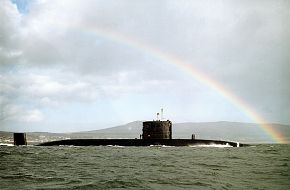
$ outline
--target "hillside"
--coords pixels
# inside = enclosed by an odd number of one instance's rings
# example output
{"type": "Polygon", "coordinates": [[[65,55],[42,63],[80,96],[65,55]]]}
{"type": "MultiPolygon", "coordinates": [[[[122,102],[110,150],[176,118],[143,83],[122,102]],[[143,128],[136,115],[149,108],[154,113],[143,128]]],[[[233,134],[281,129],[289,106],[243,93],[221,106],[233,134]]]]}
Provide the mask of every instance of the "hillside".
{"type": "MultiPolygon", "coordinates": [[[[266,133],[259,125],[250,123],[228,122],[215,122],[195,123],[190,122],[186,123],[177,123],[173,124],[173,138],[191,138],[191,134],[195,134],[196,138],[207,139],[220,139],[224,140],[237,141],[247,143],[274,143],[275,141],[269,136],[266,133]]],[[[40,142],[70,138],[140,138],[140,134],[142,133],[142,121],[135,121],[128,124],[105,129],[72,133],[45,133],[41,132],[27,133],[27,138],[32,144],[40,142]]],[[[290,126],[288,125],[272,124],[272,126],[282,133],[290,141],[290,126]]],[[[12,138],[13,134],[9,132],[0,132],[0,142],[12,142],[12,138]]]]}

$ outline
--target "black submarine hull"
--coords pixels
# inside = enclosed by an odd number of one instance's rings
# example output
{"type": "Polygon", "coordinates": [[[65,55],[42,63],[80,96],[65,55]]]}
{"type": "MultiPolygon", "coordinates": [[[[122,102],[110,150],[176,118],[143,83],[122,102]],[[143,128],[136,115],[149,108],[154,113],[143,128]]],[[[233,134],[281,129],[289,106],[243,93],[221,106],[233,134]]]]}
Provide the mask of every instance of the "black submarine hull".
{"type": "Polygon", "coordinates": [[[63,140],[47,142],[36,145],[39,146],[58,146],[62,145],[69,146],[105,146],[109,145],[118,146],[149,146],[153,145],[178,146],[182,146],[215,145],[222,145],[235,147],[239,147],[246,146],[246,145],[241,143],[235,142],[225,141],[219,140],[215,140],[193,139],[65,139],[67,140],[63,140]]]}

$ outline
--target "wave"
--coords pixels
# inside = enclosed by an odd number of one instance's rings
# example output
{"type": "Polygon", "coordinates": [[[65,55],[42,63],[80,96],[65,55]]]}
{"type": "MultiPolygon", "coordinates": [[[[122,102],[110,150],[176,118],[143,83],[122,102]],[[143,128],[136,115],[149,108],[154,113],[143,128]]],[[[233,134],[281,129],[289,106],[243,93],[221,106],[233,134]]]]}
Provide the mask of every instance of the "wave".
{"type": "Polygon", "coordinates": [[[14,146],[14,144],[2,143],[0,143],[0,146],[14,146]]]}
{"type": "Polygon", "coordinates": [[[225,148],[234,147],[232,146],[227,143],[228,144],[223,145],[219,144],[210,144],[206,145],[202,144],[198,145],[191,145],[188,147],[206,147],[221,148],[225,148]]]}
{"type": "Polygon", "coordinates": [[[122,148],[126,146],[114,145],[105,145],[108,147],[113,147],[122,148]]]}

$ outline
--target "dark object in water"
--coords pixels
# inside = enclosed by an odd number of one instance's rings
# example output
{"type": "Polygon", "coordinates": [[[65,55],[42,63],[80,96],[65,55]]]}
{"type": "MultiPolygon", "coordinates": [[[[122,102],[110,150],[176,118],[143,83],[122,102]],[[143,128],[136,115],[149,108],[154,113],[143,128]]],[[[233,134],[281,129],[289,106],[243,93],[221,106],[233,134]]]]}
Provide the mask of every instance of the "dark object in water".
{"type": "MultiPolygon", "coordinates": [[[[233,142],[217,140],[213,140],[195,139],[195,135],[193,133],[191,139],[172,139],[172,123],[168,120],[164,121],[160,120],[154,121],[147,121],[143,122],[143,133],[140,137],[140,139],[71,139],[55,141],[48,142],[42,143],[36,146],[57,146],[61,145],[84,146],[104,146],[108,145],[125,146],[147,146],[154,145],[161,146],[159,145],[172,146],[197,146],[199,145],[204,146],[213,145],[230,146],[235,147],[246,146],[246,144],[241,144],[237,142],[233,142]]],[[[26,133],[14,133],[14,145],[26,145],[26,133]]]]}
{"type": "Polygon", "coordinates": [[[160,146],[158,145],[173,146],[185,146],[208,145],[217,145],[238,147],[241,146],[246,146],[237,142],[233,142],[217,140],[211,140],[195,139],[195,135],[193,134],[191,139],[172,139],[172,124],[170,120],[164,121],[158,120],[156,121],[147,121],[143,122],[143,133],[144,134],[140,135],[141,139],[72,139],[55,141],[43,143],[37,146],[51,146],[62,145],[85,146],[104,146],[108,145],[125,146],[146,146],[155,145],[160,146]]]}
{"type": "Polygon", "coordinates": [[[123,146],[146,146],[155,145],[176,146],[188,146],[209,145],[218,145],[229,146],[238,147],[245,146],[245,145],[237,142],[233,142],[216,140],[193,139],[66,139],[68,140],[63,140],[47,142],[37,145],[40,146],[57,146],[61,145],[74,146],[104,146],[108,145],[123,146]]]}
{"type": "Polygon", "coordinates": [[[27,145],[26,136],[26,134],[24,133],[14,133],[14,145],[27,145]]]}
{"type": "Polygon", "coordinates": [[[143,130],[142,139],[172,139],[172,125],[171,121],[167,120],[168,121],[162,121],[159,120],[155,121],[147,121],[143,122],[143,127],[142,132],[143,130]]]}

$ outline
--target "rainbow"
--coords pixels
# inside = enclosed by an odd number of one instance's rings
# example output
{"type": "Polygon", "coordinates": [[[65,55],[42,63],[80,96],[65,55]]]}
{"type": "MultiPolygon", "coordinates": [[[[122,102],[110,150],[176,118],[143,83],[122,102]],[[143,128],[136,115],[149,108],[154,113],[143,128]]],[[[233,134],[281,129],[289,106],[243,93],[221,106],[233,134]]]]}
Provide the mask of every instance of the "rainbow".
{"type": "Polygon", "coordinates": [[[212,79],[184,60],[180,58],[164,52],[157,48],[151,46],[143,42],[138,39],[136,39],[131,36],[129,37],[119,33],[104,29],[96,28],[92,24],[86,25],[78,25],[72,26],[71,23],[68,27],[75,30],[80,31],[91,33],[105,39],[128,46],[132,48],[137,49],[163,61],[169,64],[171,64],[177,67],[181,70],[191,75],[195,79],[209,87],[215,91],[240,110],[248,116],[253,122],[257,123],[260,128],[270,137],[277,143],[285,144],[289,142],[287,138],[279,131],[272,126],[269,122],[258,113],[248,104],[233,93],[225,88],[224,86],[217,81],[212,79]]]}

